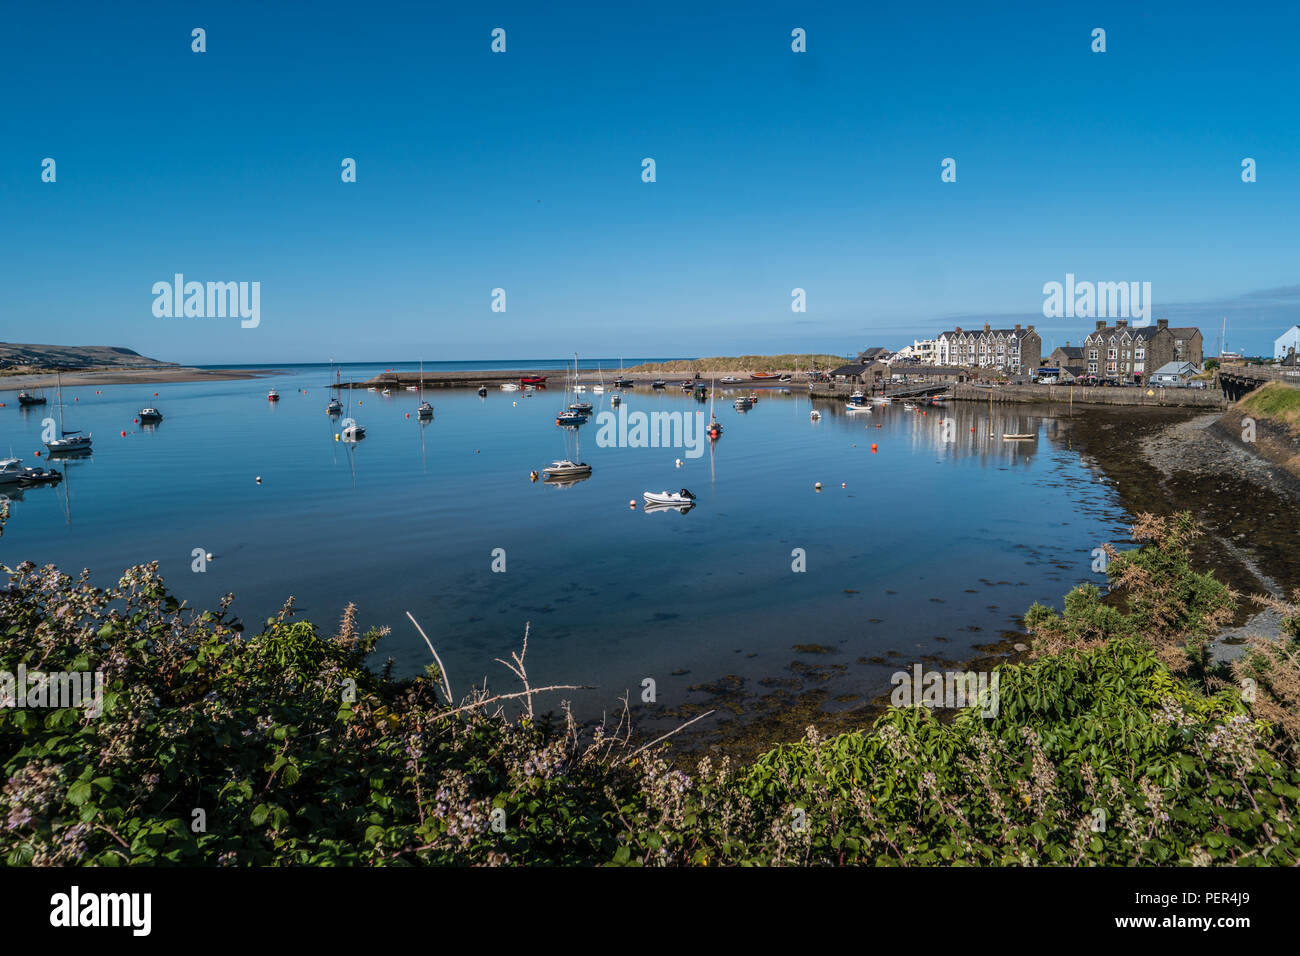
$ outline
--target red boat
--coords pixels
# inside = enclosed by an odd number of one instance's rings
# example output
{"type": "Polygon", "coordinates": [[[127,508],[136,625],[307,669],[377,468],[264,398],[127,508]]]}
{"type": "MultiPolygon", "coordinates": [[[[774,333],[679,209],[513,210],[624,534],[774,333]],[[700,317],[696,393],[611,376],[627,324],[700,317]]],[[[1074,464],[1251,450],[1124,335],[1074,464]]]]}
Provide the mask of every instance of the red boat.
{"type": "Polygon", "coordinates": [[[751,380],[757,380],[761,381],[772,380],[776,380],[780,377],[778,373],[770,372],[761,372],[759,373],[752,373],[750,376],[751,380]]]}
{"type": "Polygon", "coordinates": [[[520,383],[524,385],[543,385],[546,381],[546,376],[524,376],[520,378],[520,383]]]}

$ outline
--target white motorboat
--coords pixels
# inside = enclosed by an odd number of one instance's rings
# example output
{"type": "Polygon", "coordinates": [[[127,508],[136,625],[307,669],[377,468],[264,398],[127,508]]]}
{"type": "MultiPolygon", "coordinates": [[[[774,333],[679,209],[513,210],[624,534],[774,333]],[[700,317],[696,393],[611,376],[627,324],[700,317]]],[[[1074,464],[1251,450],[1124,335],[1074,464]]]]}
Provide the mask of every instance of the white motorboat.
{"type": "Polygon", "coordinates": [[[0,460],[0,485],[32,485],[57,483],[62,477],[61,473],[55,469],[33,468],[23,466],[21,459],[10,458],[0,460]]]}
{"type": "Polygon", "coordinates": [[[753,407],[754,403],[753,399],[749,397],[740,397],[733,401],[734,407],[738,410],[746,411],[753,407]]]}
{"type": "Polygon", "coordinates": [[[815,422],[821,420],[821,413],[815,409],[810,411],[810,420],[815,422]]]}
{"type": "Polygon", "coordinates": [[[163,419],[162,413],[157,409],[153,407],[145,407],[139,411],[138,416],[140,423],[145,424],[155,424],[160,423],[163,419]]]}
{"type": "Polygon", "coordinates": [[[417,417],[420,419],[429,419],[433,417],[434,411],[434,407],[426,401],[421,401],[417,409],[417,417]]]}
{"type": "Polygon", "coordinates": [[[406,390],[410,392],[414,392],[419,391],[419,388],[416,386],[406,386],[406,390]]]}
{"type": "Polygon", "coordinates": [[[723,385],[732,385],[744,383],[744,379],[732,376],[725,376],[720,380],[723,385]]]}
{"type": "Polygon", "coordinates": [[[872,406],[868,404],[857,404],[849,402],[845,407],[847,412],[852,413],[870,413],[872,410],[872,406]]]}
{"type": "Polygon", "coordinates": [[[14,458],[0,460],[0,484],[17,484],[20,480],[25,470],[20,459],[14,458]]]}
{"type": "Polygon", "coordinates": [[[684,488],[677,492],[662,491],[657,493],[648,491],[643,493],[643,497],[647,504],[675,506],[688,506],[696,503],[696,496],[684,488]]]}
{"type": "Polygon", "coordinates": [[[567,459],[553,461],[543,472],[546,479],[551,480],[566,480],[591,475],[593,467],[584,462],[576,463],[567,459]]]}
{"type": "Polygon", "coordinates": [[[502,383],[500,387],[501,391],[511,392],[520,390],[520,385],[512,382],[502,383]]]}

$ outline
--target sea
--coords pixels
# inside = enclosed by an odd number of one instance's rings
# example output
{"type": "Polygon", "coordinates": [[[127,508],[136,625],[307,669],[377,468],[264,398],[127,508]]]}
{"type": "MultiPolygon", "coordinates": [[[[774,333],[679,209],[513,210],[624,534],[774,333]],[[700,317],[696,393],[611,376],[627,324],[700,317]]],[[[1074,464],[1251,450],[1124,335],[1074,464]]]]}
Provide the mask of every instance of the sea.
{"type": "MultiPolygon", "coordinates": [[[[420,673],[432,659],[408,612],[434,642],[457,697],[480,685],[503,693],[519,689],[504,665],[529,633],[525,663],[531,684],[587,685],[563,695],[583,720],[618,710],[622,696],[668,709],[700,701],[719,680],[738,681],[758,695],[785,678],[811,646],[830,668],[835,700],[866,699],[890,688],[892,674],[920,661],[959,663],[1016,634],[1034,601],[1057,606],[1078,582],[1104,583],[1096,548],[1126,539],[1128,519],[1111,484],[1073,449],[1054,409],[960,403],[911,409],[895,404],[849,414],[842,401],[810,400],[805,388],[762,389],[752,410],[737,411],[732,399],[751,390],[716,388],[712,406],[680,392],[639,387],[621,395],[627,411],[717,415],[724,432],[696,458],[675,447],[601,446],[596,421],[576,430],[557,427],[554,417],[571,400],[559,371],[541,391],[430,389],[434,420],[417,420],[418,394],[343,390],[346,413],[367,429],[363,442],[341,442],[339,420],[325,414],[335,376],[362,382],[385,370],[416,372],[418,363],[265,365],[259,378],[195,383],[64,387],[65,427],[93,433],[93,455],[54,463],[66,476],[59,486],[8,490],[12,513],[0,541],[0,564],[30,560],[110,585],[129,566],[156,560],[169,588],[192,608],[213,608],[228,591],[244,628],[255,631],[292,596],[299,615],[332,635],[347,603],[355,603],[361,625],[390,628],[371,664],[405,675],[420,673]],[[531,475],[564,456],[592,464],[590,479],[559,487],[531,475]],[[685,489],[696,497],[690,510],[645,510],[643,492],[685,489]],[[136,421],[147,404],[166,416],[156,427],[136,421]],[[1032,434],[1030,440],[1003,441],[1003,433],[1032,434]]],[[[49,406],[19,410],[11,392],[0,396],[0,451],[41,466],[43,420],[56,414],[54,391],[49,406]]],[[[558,360],[424,363],[424,371],[563,368],[558,360]]],[[[587,359],[580,366],[611,378],[619,359],[587,359]]],[[[613,390],[582,395],[600,411],[610,408],[613,390]]]]}

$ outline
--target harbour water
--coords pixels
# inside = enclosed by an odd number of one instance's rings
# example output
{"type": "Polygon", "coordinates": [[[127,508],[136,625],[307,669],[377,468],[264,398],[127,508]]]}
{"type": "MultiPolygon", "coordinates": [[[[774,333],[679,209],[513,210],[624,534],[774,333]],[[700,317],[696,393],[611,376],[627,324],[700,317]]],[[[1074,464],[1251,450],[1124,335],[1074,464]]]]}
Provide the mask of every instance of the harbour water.
{"type": "MultiPolygon", "coordinates": [[[[697,459],[676,448],[597,447],[595,422],[577,431],[581,458],[594,467],[592,478],[564,488],[530,480],[530,472],[576,452],[573,434],[553,424],[567,399],[562,387],[536,392],[438,390],[433,422],[416,420],[417,393],[342,392],[368,436],[355,446],[336,440],[338,421],[325,414],[331,369],[304,365],[254,380],[63,389],[67,427],[94,432],[94,456],[57,463],[65,483],[16,493],[0,548],[5,565],[27,559],[109,583],[128,565],[157,560],[170,588],[193,608],[211,607],[233,590],[235,613],[253,630],[292,594],[300,613],[331,634],[346,602],[356,602],[361,624],[391,626],[374,663],[392,657],[397,674],[415,674],[429,661],[428,650],[404,614],[410,610],[436,645],[458,695],[484,679],[500,690],[516,690],[497,658],[508,659],[531,621],[527,666],[532,684],[591,684],[597,689],[567,693],[580,717],[597,716],[652,677],[659,706],[685,705],[702,693],[695,686],[731,675],[755,689],[787,672],[799,646],[821,645],[837,663],[835,690],[869,697],[888,688],[890,672],[920,659],[964,660],[1003,636],[1035,600],[1056,605],[1074,583],[1105,580],[1092,570],[1094,548],[1126,539],[1126,518],[1111,489],[1058,435],[1051,410],[986,405],[967,403],[913,411],[896,404],[849,416],[838,402],[816,402],[823,418],[812,423],[807,394],[764,390],[752,411],[737,413],[720,387],[716,409],[725,433],[697,459]],[[699,502],[689,513],[643,511],[642,492],[690,488],[699,502]],[[132,422],[144,405],[157,405],[166,418],[157,428],[132,422]],[[195,550],[214,555],[204,572],[192,571],[195,550]],[[1033,433],[1033,441],[1002,441],[1002,433],[1033,433]]],[[[54,389],[45,408],[0,408],[0,450],[39,466],[42,420],[54,414],[54,389]]],[[[709,411],[672,386],[626,393],[628,411],[709,411]]],[[[370,377],[385,366],[344,367],[344,379],[370,377]]],[[[583,398],[608,410],[612,391],[583,398]]]]}

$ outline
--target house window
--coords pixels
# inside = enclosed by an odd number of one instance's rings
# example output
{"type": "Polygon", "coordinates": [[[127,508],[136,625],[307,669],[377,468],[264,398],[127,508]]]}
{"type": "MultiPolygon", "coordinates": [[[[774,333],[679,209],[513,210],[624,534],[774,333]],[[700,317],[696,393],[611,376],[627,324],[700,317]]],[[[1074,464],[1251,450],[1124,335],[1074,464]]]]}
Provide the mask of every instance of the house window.
{"type": "Polygon", "coordinates": [[[1138,360],[1143,360],[1145,356],[1145,348],[1136,348],[1134,358],[1138,360]]]}
{"type": "MultiPolygon", "coordinates": [[[[1112,347],[1108,349],[1108,359],[1113,360],[1117,358],[1118,348],[1112,347]]],[[[1111,366],[1112,368],[1114,364],[1112,360],[1111,366]]]]}
{"type": "MultiPolygon", "coordinates": [[[[1089,350],[1088,358],[1093,361],[1097,360],[1098,356],[1098,350],[1094,348],[1089,350]]],[[[1095,371],[1095,367],[1093,370],[1095,371]]]]}

